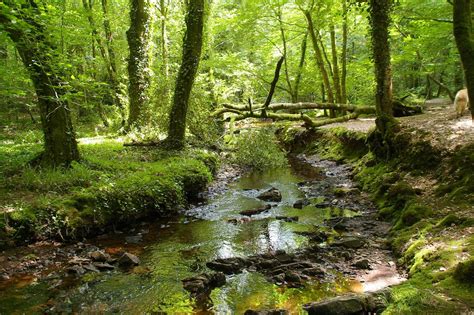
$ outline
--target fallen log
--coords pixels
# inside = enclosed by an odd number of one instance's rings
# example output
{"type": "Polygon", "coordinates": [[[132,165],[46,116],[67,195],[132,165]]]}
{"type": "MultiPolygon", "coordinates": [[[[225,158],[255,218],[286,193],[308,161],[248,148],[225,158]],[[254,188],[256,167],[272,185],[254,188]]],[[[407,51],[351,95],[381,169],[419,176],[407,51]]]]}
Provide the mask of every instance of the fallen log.
{"type": "MultiPolygon", "coordinates": [[[[266,108],[269,111],[292,110],[320,109],[327,109],[342,110],[350,112],[356,112],[360,114],[375,114],[375,107],[369,106],[360,106],[349,104],[318,103],[307,103],[301,102],[299,103],[274,103],[269,105],[266,108]]],[[[218,116],[225,112],[244,111],[261,111],[265,108],[264,104],[254,104],[250,107],[249,105],[238,105],[225,103],[220,105],[223,107],[219,109],[212,114],[212,116],[218,116]]]]}

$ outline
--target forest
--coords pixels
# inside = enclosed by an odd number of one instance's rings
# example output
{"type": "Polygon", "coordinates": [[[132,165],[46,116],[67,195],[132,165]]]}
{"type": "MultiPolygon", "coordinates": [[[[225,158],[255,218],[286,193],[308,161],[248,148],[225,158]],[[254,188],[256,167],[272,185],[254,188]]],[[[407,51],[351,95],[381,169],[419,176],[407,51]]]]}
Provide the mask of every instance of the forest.
{"type": "Polygon", "coordinates": [[[2,0],[0,10],[0,314],[269,314],[470,314],[474,308],[474,108],[468,99],[474,99],[474,1],[466,0],[2,0]]]}

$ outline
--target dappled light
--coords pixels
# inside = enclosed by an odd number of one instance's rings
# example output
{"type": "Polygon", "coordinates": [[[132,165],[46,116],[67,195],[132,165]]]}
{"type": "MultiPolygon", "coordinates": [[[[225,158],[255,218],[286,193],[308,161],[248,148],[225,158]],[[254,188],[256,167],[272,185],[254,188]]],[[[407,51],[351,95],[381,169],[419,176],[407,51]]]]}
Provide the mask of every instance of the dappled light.
{"type": "Polygon", "coordinates": [[[35,0],[2,0],[0,10],[0,314],[240,314],[251,315],[292,314],[470,314],[474,313],[474,44],[472,28],[474,0],[306,0],[93,0],[71,1],[35,0]]]}

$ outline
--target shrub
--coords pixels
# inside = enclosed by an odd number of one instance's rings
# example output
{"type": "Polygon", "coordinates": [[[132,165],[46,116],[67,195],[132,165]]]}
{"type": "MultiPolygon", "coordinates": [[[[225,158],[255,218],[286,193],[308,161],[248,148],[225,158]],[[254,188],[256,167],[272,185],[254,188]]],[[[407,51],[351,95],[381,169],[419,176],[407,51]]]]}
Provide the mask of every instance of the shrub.
{"type": "Polygon", "coordinates": [[[235,143],[236,151],[233,161],[240,166],[252,168],[258,170],[262,170],[282,167],[288,164],[285,156],[285,152],[278,146],[275,135],[271,129],[263,129],[255,131],[253,130],[244,133],[239,136],[235,143]]]}

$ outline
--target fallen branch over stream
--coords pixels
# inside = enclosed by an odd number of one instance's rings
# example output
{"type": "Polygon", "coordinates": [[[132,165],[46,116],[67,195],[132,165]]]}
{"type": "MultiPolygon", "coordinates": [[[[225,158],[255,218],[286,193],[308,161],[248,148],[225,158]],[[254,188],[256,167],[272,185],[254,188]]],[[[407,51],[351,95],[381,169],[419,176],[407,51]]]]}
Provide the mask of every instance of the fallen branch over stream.
{"type": "Polygon", "coordinates": [[[233,119],[237,121],[249,118],[270,118],[274,120],[303,121],[307,127],[316,128],[324,125],[356,119],[361,114],[375,114],[375,107],[365,106],[357,106],[349,104],[315,103],[275,103],[271,104],[271,102],[279,76],[284,57],[281,57],[277,63],[274,75],[267,98],[263,104],[254,104],[250,98],[247,105],[221,104],[221,107],[211,114],[211,117],[217,117],[222,116],[226,113],[237,114],[233,119]],[[343,113],[349,112],[349,114],[339,117],[320,120],[317,120],[302,112],[298,113],[293,112],[313,109],[319,109],[324,110],[328,109],[343,113]],[[291,113],[276,113],[282,110],[286,110],[291,113]]]}
{"type": "Polygon", "coordinates": [[[275,103],[267,106],[264,104],[240,105],[230,104],[221,104],[222,108],[219,109],[212,113],[212,117],[217,117],[227,113],[232,113],[238,115],[233,118],[235,121],[250,118],[270,118],[276,120],[302,121],[309,127],[315,128],[321,126],[338,122],[344,122],[352,119],[356,119],[360,114],[375,114],[375,108],[368,106],[357,106],[349,104],[311,103],[275,103]],[[294,114],[290,113],[275,113],[278,111],[284,110],[291,111],[309,110],[312,109],[332,109],[343,112],[344,111],[350,113],[340,117],[321,120],[317,120],[304,113],[298,113],[294,114]]]}

